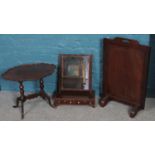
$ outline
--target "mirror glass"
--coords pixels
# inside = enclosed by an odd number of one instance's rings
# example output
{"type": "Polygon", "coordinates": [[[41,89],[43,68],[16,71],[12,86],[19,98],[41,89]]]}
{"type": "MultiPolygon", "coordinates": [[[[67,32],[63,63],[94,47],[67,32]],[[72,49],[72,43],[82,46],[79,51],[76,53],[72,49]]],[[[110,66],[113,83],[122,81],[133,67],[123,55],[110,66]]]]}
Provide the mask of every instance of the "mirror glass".
{"type": "Polygon", "coordinates": [[[77,89],[88,90],[89,88],[89,74],[90,64],[89,66],[90,60],[90,56],[69,56],[67,55],[62,57],[62,69],[63,67],[62,74],[62,85],[63,89],[77,89]]]}

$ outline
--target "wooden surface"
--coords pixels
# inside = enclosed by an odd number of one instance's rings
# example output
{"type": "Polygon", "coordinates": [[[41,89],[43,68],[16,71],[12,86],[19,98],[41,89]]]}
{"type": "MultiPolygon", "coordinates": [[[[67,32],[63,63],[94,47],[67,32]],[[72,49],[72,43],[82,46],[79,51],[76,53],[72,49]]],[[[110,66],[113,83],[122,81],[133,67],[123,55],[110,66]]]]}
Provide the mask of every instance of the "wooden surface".
{"type": "Polygon", "coordinates": [[[140,109],[144,109],[145,104],[146,90],[148,68],[150,49],[149,47],[140,45],[137,41],[133,40],[125,39],[121,38],[117,38],[112,40],[110,39],[104,39],[104,75],[103,73],[104,79],[103,88],[104,90],[103,95],[101,99],[101,106],[105,106],[110,100],[116,100],[130,105],[134,108],[130,111],[130,117],[134,117],[140,109]]]}
{"type": "Polygon", "coordinates": [[[42,63],[38,63],[36,64],[26,64],[15,67],[12,68],[5,72],[2,76],[3,78],[7,80],[18,81],[26,81],[37,80],[45,77],[53,73],[56,67],[55,65],[51,64],[42,63]]]}
{"type": "MultiPolygon", "coordinates": [[[[95,107],[95,93],[92,89],[92,55],[78,55],[67,54],[63,55],[60,55],[59,60],[58,78],[57,79],[58,81],[57,86],[57,90],[55,94],[53,96],[54,102],[54,106],[57,106],[62,104],[71,105],[92,105],[90,106],[95,107]],[[84,88],[79,89],[73,88],[74,89],[69,88],[71,89],[66,88],[66,90],[63,86],[63,77],[64,67],[63,58],[69,57],[73,57],[82,58],[84,56],[90,57],[89,58],[89,63],[88,80],[89,78],[88,89],[86,90],[82,89],[84,88]]],[[[70,82],[71,82],[72,78],[69,78],[70,82]]]]}
{"type": "Polygon", "coordinates": [[[91,95],[90,92],[87,91],[87,93],[81,94],[77,91],[76,92],[76,96],[75,94],[71,92],[67,94],[64,92],[63,96],[61,92],[61,94],[56,93],[53,97],[54,99],[54,106],[57,107],[59,105],[89,105],[93,107],[95,107],[95,93],[96,92],[92,91],[91,95]]]}
{"type": "Polygon", "coordinates": [[[16,100],[16,104],[12,107],[16,108],[21,107],[21,118],[24,119],[24,102],[27,100],[32,99],[39,96],[43,99],[48,101],[49,105],[52,107],[54,106],[51,104],[51,100],[49,96],[48,96],[44,90],[44,83],[43,78],[53,73],[56,67],[56,66],[52,64],[39,63],[37,64],[30,64],[22,65],[12,68],[7,71],[2,75],[4,79],[9,80],[16,81],[19,83],[19,87],[20,95],[16,100]],[[30,81],[33,80],[39,80],[40,86],[40,90],[39,92],[27,95],[24,94],[24,86],[23,82],[26,81],[30,81]],[[18,105],[21,104],[21,106],[18,105]]]}

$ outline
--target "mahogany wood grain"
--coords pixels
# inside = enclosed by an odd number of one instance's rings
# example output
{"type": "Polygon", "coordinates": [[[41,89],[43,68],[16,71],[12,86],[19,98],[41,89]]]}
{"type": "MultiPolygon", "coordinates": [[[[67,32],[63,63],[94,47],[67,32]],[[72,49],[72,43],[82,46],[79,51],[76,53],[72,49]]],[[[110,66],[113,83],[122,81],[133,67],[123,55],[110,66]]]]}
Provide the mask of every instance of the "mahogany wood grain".
{"type": "Polygon", "coordinates": [[[132,108],[129,112],[130,117],[135,117],[138,111],[145,108],[145,103],[146,92],[147,80],[149,62],[150,48],[151,47],[140,45],[137,41],[128,39],[120,38],[116,38],[114,39],[104,39],[104,70],[103,75],[104,79],[103,84],[103,94],[100,101],[101,106],[105,106],[110,100],[114,100],[122,102],[128,104],[132,106],[132,108]]]}
{"type": "MultiPolygon", "coordinates": [[[[92,105],[90,106],[95,107],[95,93],[92,89],[92,55],[84,55],[74,54],[76,55],[70,54],[63,54],[59,56],[59,65],[58,69],[57,86],[57,90],[53,96],[54,101],[54,105],[55,107],[59,105],[65,105],[63,104],[70,105],[92,105]],[[63,77],[64,67],[64,63],[63,59],[69,57],[75,57],[80,59],[81,61],[83,58],[83,56],[87,56],[89,59],[89,70],[88,74],[89,82],[89,88],[88,90],[80,89],[75,89],[70,88],[70,89],[63,88],[63,77]]],[[[72,78],[70,78],[70,82],[72,82],[72,78]]]]}

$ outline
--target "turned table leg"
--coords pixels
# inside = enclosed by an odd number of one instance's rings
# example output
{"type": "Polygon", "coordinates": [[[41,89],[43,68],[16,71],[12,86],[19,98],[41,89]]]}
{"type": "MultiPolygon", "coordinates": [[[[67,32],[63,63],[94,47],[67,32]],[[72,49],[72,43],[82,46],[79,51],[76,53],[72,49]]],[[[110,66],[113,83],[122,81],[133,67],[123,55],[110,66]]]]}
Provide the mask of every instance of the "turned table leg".
{"type": "Polygon", "coordinates": [[[20,81],[19,84],[20,93],[20,97],[18,97],[16,101],[16,105],[13,107],[16,107],[14,108],[19,107],[19,101],[21,101],[21,118],[24,119],[24,105],[25,99],[24,90],[24,86],[22,81],[20,81]]]}
{"type": "Polygon", "coordinates": [[[50,106],[53,107],[52,103],[51,105],[51,100],[49,96],[45,93],[44,88],[44,83],[43,79],[40,79],[40,95],[45,101],[47,99],[50,106]]]}
{"type": "Polygon", "coordinates": [[[21,105],[21,117],[23,120],[24,116],[24,106],[25,98],[24,91],[24,87],[23,82],[19,82],[20,84],[19,89],[20,87],[20,93],[21,97],[20,95],[21,105]]]}
{"type": "Polygon", "coordinates": [[[16,105],[13,106],[13,108],[18,108],[19,106],[19,101],[21,101],[21,98],[19,97],[17,97],[16,101],[16,105]]]}
{"type": "Polygon", "coordinates": [[[44,83],[43,79],[40,79],[40,93],[42,98],[45,99],[44,92],[44,83]]]}
{"type": "Polygon", "coordinates": [[[16,101],[16,105],[12,106],[15,108],[19,107],[19,103],[21,100],[21,118],[24,119],[24,105],[25,99],[24,90],[24,86],[22,81],[19,82],[19,83],[20,97],[17,97],[16,101]]]}
{"type": "Polygon", "coordinates": [[[25,96],[24,93],[24,88],[23,81],[20,81],[19,84],[20,95],[16,100],[16,105],[12,106],[15,108],[19,107],[19,102],[21,102],[21,118],[24,119],[24,103],[26,100],[34,98],[40,96],[45,100],[47,100],[50,106],[53,107],[52,103],[51,105],[51,100],[49,96],[45,93],[44,88],[44,83],[43,79],[40,79],[40,91],[41,92],[32,94],[25,96]]]}

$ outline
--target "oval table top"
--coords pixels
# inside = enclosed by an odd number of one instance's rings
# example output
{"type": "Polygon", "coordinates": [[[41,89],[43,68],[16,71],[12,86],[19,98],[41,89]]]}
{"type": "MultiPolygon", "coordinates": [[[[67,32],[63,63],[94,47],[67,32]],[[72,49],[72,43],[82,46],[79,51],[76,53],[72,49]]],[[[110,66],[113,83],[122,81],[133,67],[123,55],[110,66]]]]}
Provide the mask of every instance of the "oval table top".
{"type": "Polygon", "coordinates": [[[25,81],[29,81],[38,80],[43,78],[47,76],[52,74],[54,71],[56,67],[54,64],[41,63],[37,63],[35,64],[26,64],[14,67],[5,72],[2,76],[4,79],[14,81],[18,81],[20,82],[25,81]]]}

